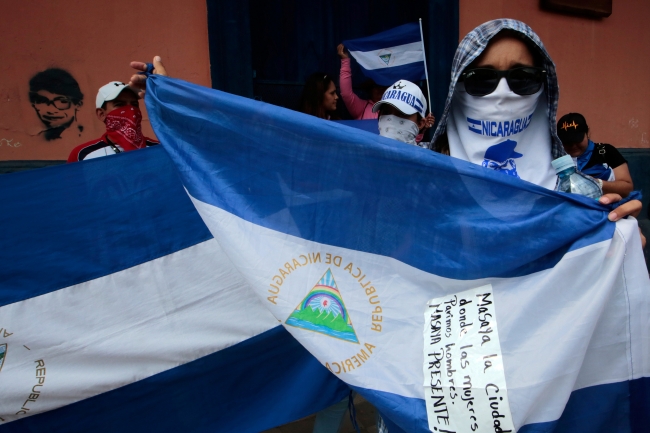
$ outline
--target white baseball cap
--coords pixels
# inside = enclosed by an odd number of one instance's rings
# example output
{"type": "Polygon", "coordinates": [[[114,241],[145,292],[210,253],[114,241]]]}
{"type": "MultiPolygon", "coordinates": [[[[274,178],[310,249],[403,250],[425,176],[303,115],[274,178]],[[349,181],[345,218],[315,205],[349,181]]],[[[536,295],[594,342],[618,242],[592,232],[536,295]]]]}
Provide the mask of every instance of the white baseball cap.
{"type": "Polygon", "coordinates": [[[388,104],[393,106],[405,114],[410,115],[418,112],[422,117],[426,117],[427,102],[418,85],[406,80],[400,80],[389,87],[384,93],[381,100],[374,104],[372,111],[377,112],[380,108],[381,104],[388,104]]]}
{"type": "Polygon", "coordinates": [[[114,100],[123,90],[127,89],[133,91],[137,96],[137,92],[134,91],[124,83],[116,81],[113,81],[101,87],[98,92],[96,99],[96,108],[101,108],[105,102],[114,100]]]}

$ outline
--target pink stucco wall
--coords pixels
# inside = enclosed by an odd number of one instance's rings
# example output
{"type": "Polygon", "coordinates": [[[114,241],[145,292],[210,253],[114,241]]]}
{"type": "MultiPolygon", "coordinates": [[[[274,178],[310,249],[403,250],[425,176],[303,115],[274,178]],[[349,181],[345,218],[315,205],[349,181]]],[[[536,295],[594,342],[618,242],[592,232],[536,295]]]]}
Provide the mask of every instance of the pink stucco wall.
{"type": "MultiPolygon", "coordinates": [[[[151,61],[154,55],[160,55],[173,76],[210,87],[210,80],[206,6],[205,0],[166,1],[162,0],[114,0],[107,2],[75,0],[23,0],[3,3],[0,9],[1,34],[0,43],[0,160],[65,160],[71,149],[77,145],[100,136],[104,131],[104,125],[95,117],[95,99],[98,88],[110,81],[127,81],[132,73],[128,63],[132,60],[151,61]],[[51,67],[67,70],[76,80],[84,96],[83,105],[77,109],[77,121],[57,139],[47,141],[41,133],[45,128],[28,99],[29,81],[34,74],[51,67]]],[[[146,136],[154,136],[142,104],[145,120],[142,125],[146,136]]]]}

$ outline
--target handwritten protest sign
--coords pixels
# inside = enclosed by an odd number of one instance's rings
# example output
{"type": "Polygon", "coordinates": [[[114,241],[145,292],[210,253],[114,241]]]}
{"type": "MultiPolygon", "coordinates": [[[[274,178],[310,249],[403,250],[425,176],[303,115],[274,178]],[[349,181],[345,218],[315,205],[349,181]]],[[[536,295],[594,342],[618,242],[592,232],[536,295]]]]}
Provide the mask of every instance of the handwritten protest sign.
{"type": "Polygon", "coordinates": [[[425,398],[429,427],[432,432],[482,432],[506,433],[515,431],[509,405],[502,356],[497,327],[494,298],[491,284],[477,288],[430,300],[425,315],[424,340],[424,352],[425,398]]]}

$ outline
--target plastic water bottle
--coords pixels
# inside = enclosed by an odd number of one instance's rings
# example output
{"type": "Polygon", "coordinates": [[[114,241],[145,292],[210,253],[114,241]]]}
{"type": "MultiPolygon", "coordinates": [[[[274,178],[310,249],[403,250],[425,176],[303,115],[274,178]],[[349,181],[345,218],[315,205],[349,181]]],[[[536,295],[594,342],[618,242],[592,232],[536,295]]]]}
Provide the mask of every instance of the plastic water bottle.
{"type": "Polygon", "coordinates": [[[602,188],[594,179],[576,170],[576,167],[570,155],[565,155],[551,162],[559,177],[559,182],[556,190],[565,192],[578,194],[596,199],[599,199],[602,195],[602,188]]]}

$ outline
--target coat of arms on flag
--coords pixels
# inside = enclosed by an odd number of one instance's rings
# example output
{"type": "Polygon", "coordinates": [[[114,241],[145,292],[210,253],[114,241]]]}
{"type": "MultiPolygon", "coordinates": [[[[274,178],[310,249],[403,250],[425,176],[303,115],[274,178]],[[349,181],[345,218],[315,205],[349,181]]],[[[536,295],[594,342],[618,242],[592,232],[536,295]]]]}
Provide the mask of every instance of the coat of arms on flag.
{"type": "Polygon", "coordinates": [[[288,325],[313,331],[354,343],[359,343],[348,312],[345,306],[340,292],[330,269],[329,268],[285,322],[288,325]]]}
{"type": "Polygon", "coordinates": [[[390,64],[390,61],[392,54],[391,52],[386,50],[382,50],[378,55],[382,61],[384,61],[387,66],[390,64]]]}

